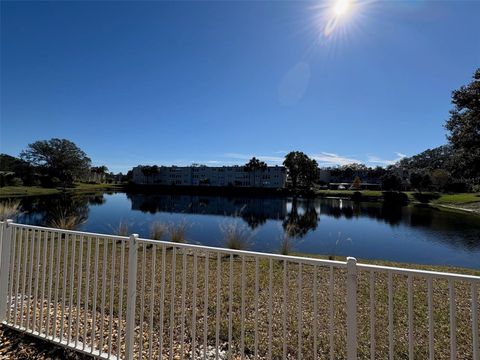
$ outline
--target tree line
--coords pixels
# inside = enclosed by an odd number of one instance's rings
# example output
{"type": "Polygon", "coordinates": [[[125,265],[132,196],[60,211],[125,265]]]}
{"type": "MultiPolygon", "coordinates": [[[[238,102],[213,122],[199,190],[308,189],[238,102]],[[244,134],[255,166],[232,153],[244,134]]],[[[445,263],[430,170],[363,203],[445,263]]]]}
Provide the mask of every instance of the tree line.
{"type": "Polygon", "coordinates": [[[73,185],[74,181],[88,181],[92,174],[106,175],[109,169],[105,166],[91,167],[91,160],[86,153],[70,140],[64,139],[53,138],[49,140],[40,140],[30,144],[20,154],[20,158],[4,154],[0,154],[0,186],[7,186],[34,185],[48,187],[53,187],[60,186],[65,187],[73,185]]]}

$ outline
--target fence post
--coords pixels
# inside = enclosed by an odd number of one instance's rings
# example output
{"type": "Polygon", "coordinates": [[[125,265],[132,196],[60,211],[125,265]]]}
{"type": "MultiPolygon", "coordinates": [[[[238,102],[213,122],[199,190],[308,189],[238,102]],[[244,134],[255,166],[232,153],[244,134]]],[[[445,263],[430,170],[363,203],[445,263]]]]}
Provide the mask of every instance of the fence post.
{"type": "Polygon", "coordinates": [[[4,222],[3,227],[2,240],[1,245],[0,272],[0,323],[6,319],[7,305],[7,295],[9,275],[10,263],[10,253],[12,241],[12,222],[14,221],[9,219],[4,222]]]}
{"type": "Polygon", "coordinates": [[[347,360],[357,360],[357,265],[356,267],[357,261],[354,257],[347,257],[347,297],[346,301],[347,309],[347,360]]]}
{"type": "Polygon", "coordinates": [[[135,317],[136,299],[137,271],[137,240],[139,236],[138,234],[131,234],[129,241],[128,273],[127,296],[126,322],[125,339],[125,360],[132,360],[134,352],[135,317]]]}

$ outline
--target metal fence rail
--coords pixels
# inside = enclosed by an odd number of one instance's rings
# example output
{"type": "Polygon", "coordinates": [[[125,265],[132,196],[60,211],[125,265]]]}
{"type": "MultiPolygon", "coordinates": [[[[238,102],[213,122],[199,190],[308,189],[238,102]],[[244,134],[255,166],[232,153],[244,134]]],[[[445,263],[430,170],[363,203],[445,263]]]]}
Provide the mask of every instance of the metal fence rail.
{"type": "Polygon", "coordinates": [[[461,358],[479,360],[479,303],[478,296],[480,277],[359,264],[352,257],[343,262],[251,252],[141,239],[136,235],[124,237],[47,228],[17,224],[7,221],[0,224],[0,320],[5,325],[100,358],[123,359],[306,359],[407,358],[454,359],[461,358]]]}

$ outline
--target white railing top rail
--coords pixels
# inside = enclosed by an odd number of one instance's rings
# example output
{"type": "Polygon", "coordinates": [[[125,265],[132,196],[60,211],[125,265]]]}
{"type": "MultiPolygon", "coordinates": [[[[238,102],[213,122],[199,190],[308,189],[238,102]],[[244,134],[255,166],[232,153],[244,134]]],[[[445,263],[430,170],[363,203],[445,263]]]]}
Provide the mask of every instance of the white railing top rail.
{"type": "Polygon", "coordinates": [[[214,252],[228,255],[249,256],[279,260],[287,260],[291,262],[300,262],[306,264],[332,266],[342,268],[346,267],[346,261],[340,261],[319,259],[299,256],[291,256],[278,254],[255,252],[253,251],[239,250],[201,245],[178,243],[167,241],[154,240],[150,239],[138,238],[137,240],[142,243],[172,246],[179,248],[193,249],[206,252],[214,252]]]}
{"type": "Polygon", "coordinates": [[[475,282],[480,283],[480,276],[469,275],[465,274],[452,273],[431,271],[427,270],[413,269],[396,267],[357,263],[357,268],[360,270],[372,270],[378,272],[391,272],[396,274],[405,275],[411,275],[423,277],[427,278],[429,277],[449,279],[466,280],[475,282]]]}
{"type": "Polygon", "coordinates": [[[124,236],[107,234],[88,232],[79,231],[75,230],[71,230],[56,228],[47,227],[34,225],[21,224],[17,223],[11,223],[12,226],[19,228],[23,228],[40,230],[45,231],[62,232],[60,233],[68,234],[85,235],[95,237],[100,237],[115,240],[128,241],[130,237],[124,236]]]}
{"type": "MultiPolygon", "coordinates": [[[[141,238],[139,238],[137,234],[133,234],[138,242],[149,244],[155,244],[208,252],[215,252],[228,255],[251,256],[279,260],[286,260],[293,262],[315,265],[332,266],[343,268],[347,268],[347,261],[340,261],[298,256],[291,256],[278,254],[254,252],[253,251],[239,250],[201,245],[181,243],[141,238]]],[[[392,272],[396,274],[417,276],[426,278],[430,277],[468,281],[480,284],[480,276],[445,272],[441,272],[377,265],[357,263],[356,267],[360,270],[366,270],[378,272],[392,272]]],[[[129,237],[124,236],[69,230],[39,226],[14,223],[11,223],[12,226],[20,228],[35,229],[46,231],[61,232],[61,233],[83,235],[94,237],[100,237],[119,241],[128,241],[129,237]]]]}

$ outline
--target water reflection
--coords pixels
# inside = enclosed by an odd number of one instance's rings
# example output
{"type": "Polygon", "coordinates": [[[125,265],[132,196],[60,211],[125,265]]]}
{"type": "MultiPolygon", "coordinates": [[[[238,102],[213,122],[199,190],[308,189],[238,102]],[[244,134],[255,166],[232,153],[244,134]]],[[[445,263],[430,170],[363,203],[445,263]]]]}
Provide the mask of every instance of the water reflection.
{"type": "Polygon", "coordinates": [[[298,198],[293,198],[291,202],[290,210],[287,215],[282,224],[284,231],[289,237],[300,238],[305,236],[309,231],[313,231],[317,228],[319,219],[317,212],[314,205],[314,201],[312,200],[302,201],[300,208],[298,198]]]}
{"type": "Polygon", "coordinates": [[[52,196],[30,197],[22,198],[21,205],[21,210],[16,220],[17,221],[34,225],[58,227],[71,229],[75,229],[88,220],[89,214],[90,206],[101,205],[105,203],[103,194],[86,195],[78,196],[73,196],[66,194],[52,196]]]}

